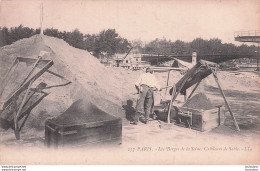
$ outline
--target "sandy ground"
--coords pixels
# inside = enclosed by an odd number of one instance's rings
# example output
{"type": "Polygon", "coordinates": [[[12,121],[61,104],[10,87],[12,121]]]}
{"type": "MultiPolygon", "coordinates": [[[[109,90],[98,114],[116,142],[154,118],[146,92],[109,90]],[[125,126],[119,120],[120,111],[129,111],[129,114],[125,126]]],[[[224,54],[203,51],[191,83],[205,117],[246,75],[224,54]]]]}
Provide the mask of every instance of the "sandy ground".
{"type": "MultiPolygon", "coordinates": [[[[259,72],[243,71],[234,72],[220,71],[217,75],[240,127],[241,131],[237,132],[228,111],[226,111],[226,119],[223,125],[209,132],[205,133],[177,126],[173,124],[160,123],[156,120],[152,121],[147,125],[141,123],[137,125],[132,125],[125,119],[125,115],[122,105],[126,104],[126,100],[130,99],[136,102],[134,83],[143,71],[132,71],[121,68],[107,68],[98,64],[96,60],[91,58],[80,67],[80,61],[75,54],[87,55],[83,51],[70,47],[56,39],[48,37],[44,39],[45,43],[40,45],[47,51],[50,46],[52,55],[51,57],[56,57],[53,61],[61,66],[54,67],[55,72],[59,72],[64,64],[69,66],[61,72],[81,86],[70,85],[70,87],[61,89],[55,88],[50,94],[46,101],[41,102],[38,109],[33,112],[21,133],[21,140],[16,141],[12,130],[0,130],[1,137],[0,154],[0,163],[3,164],[260,164],[260,116],[259,93],[260,89],[259,72]],[[82,87],[86,90],[90,100],[109,113],[121,117],[123,121],[123,129],[122,144],[118,146],[102,146],[67,149],[47,149],[44,144],[44,122],[46,118],[50,118],[58,115],[64,111],[74,100],[82,96],[77,95],[82,87]],[[60,58],[72,53],[77,62],[70,65],[68,59],[60,58]],[[52,41],[58,41],[63,46],[67,48],[66,53],[52,41]],[[96,64],[94,67],[88,63],[96,64]],[[101,66],[98,70],[95,66],[101,66]],[[108,76],[104,78],[104,73],[108,76]]],[[[205,93],[210,100],[215,104],[224,104],[223,100],[212,75],[203,80],[196,93],[205,93]]],[[[162,87],[166,85],[167,73],[155,73],[159,83],[162,87]]],[[[175,71],[171,73],[170,85],[176,83],[182,76],[179,72],[175,71]]],[[[168,99],[169,95],[165,96],[165,91],[160,92],[155,92],[155,101],[158,105],[160,99],[164,98],[168,99]]],[[[1,62],[3,62],[3,56],[7,55],[8,48],[14,52],[16,45],[14,44],[1,50],[1,62]]],[[[41,79],[48,82],[53,79],[49,76],[45,76],[41,79]]],[[[17,55],[25,50],[18,49],[17,55]]],[[[184,100],[181,96],[177,100],[184,100]]],[[[34,50],[34,55],[39,52],[34,50]]],[[[33,41],[38,41],[37,37],[33,41]]],[[[8,61],[3,63],[7,65],[8,61]]],[[[2,64],[1,70],[4,68],[2,64]]]]}
{"type": "MultiPolygon", "coordinates": [[[[122,145],[115,147],[86,147],[78,149],[65,149],[52,151],[44,146],[44,131],[37,129],[23,130],[22,135],[22,140],[18,141],[15,140],[12,130],[5,131],[1,131],[1,141],[2,161],[9,163],[13,163],[13,157],[22,163],[41,164],[53,164],[57,163],[76,164],[171,164],[259,164],[260,127],[259,110],[259,87],[251,87],[242,91],[241,87],[228,89],[224,90],[241,130],[240,132],[236,132],[232,119],[227,111],[226,116],[225,124],[209,132],[205,133],[177,126],[172,124],[168,125],[162,122],[160,124],[157,120],[152,121],[147,125],[141,123],[136,126],[129,124],[127,120],[123,118],[123,130],[122,145]],[[64,156],[72,154],[71,153],[75,154],[74,158],[70,159],[64,156]],[[29,159],[21,157],[21,155],[28,155],[29,159]],[[15,153],[14,149],[18,149],[22,152],[15,153]],[[30,150],[35,151],[36,154],[32,154],[30,150]],[[53,154],[47,158],[49,153],[53,154]],[[32,155],[37,158],[32,159],[32,155]],[[90,157],[94,154],[94,158],[90,157]],[[38,149],[41,149],[39,153],[38,149]]],[[[204,92],[211,100],[215,104],[225,104],[217,88],[212,85],[207,85],[207,79],[198,87],[198,92],[204,92]]],[[[238,73],[219,72],[219,78],[224,77],[231,81],[238,73]],[[231,79],[225,76],[230,73],[231,79]]],[[[255,81],[254,75],[259,74],[251,72],[246,75],[253,75],[245,81],[255,81]]],[[[164,92],[159,93],[155,93],[156,98],[163,96],[164,92]]],[[[224,88],[224,82],[228,80],[222,80],[221,82],[224,88]]],[[[132,74],[138,76],[139,72],[132,74]]],[[[163,73],[156,74],[157,77],[163,73]]]]}

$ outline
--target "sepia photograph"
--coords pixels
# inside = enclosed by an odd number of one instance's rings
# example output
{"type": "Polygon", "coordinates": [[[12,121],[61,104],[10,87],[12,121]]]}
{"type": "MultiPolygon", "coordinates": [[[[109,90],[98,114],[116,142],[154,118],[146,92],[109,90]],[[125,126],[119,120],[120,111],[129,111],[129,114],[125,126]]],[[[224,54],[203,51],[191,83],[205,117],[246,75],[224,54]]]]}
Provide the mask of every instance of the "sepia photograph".
{"type": "Polygon", "coordinates": [[[260,163],[260,65],[260,0],[182,0],[127,0],[123,1],[117,0],[0,0],[0,163],[2,171],[16,169],[26,171],[26,165],[246,165],[245,170],[257,170],[260,163]]]}

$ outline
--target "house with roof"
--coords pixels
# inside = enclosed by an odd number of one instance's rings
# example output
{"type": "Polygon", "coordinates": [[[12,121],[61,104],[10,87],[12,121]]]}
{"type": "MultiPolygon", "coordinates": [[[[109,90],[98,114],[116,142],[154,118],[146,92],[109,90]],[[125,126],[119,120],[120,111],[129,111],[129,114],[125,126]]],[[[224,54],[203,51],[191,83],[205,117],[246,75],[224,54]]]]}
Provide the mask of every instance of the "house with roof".
{"type": "Polygon", "coordinates": [[[142,69],[150,66],[150,63],[145,61],[142,61],[142,55],[137,48],[133,48],[128,52],[130,53],[119,54],[115,54],[113,58],[115,62],[114,61],[114,66],[119,67],[121,67],[134,70],[142,69]]]}

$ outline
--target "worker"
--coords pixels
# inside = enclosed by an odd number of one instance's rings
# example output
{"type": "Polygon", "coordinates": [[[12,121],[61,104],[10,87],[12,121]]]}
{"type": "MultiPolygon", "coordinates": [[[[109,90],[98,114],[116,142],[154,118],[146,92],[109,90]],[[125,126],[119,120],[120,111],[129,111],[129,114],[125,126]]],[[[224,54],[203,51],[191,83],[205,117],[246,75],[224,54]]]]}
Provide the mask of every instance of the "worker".
{"type": "Polygon", "coordinates": [[[151,68],[147,68],[145,73],[141,75],[135,84],[135,86],[138,92],[139,96],[138,101],[137,99],[136,111],[133,124],[137,124],[140,118],[140,121],[146,124],[148,123],[150,114],[152,114],[153,113],[154,97],[153,91],[156,90],[161,90],[160,86],[158,85],[155,77],[151,68]]]}
{"type": "Polygon", "coordinates": [[[123,105],[122,107],[124,108],[126,116],[126,119],[130,121],[130,123],[134,122],[135,112],[135,108],[133,106],[133,101],[131,100],[127,100],[127,105],[123,105]]]}

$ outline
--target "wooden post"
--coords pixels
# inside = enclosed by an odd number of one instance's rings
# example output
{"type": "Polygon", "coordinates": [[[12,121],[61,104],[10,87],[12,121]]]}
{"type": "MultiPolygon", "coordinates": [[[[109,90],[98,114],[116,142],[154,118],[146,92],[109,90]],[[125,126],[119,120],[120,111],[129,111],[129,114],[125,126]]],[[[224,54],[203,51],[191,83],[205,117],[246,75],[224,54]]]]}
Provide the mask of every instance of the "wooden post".
{"type": "Polygon", "coordinates": [[[220,111],[221,106],[218,106],[218,121],[220,126],[221,124],[221,114],[220,116],[221,109],[220,111]]]}
{"type": "Polygon", "coordinates": [[[25,123],[29,116],[31,111],[27,113],[21,125],[20,124],[19,132],[20,132],[25,123]]]}
{"type": "Polygon", "coordinates": [[[8,71],[7,73],[4,77],[2,81],[1,89],[0,92],[0,96],[1,96],[3,92],[5,87],[7,84],[8,82],[9,84],[10,79],[6,81],[7,77],[11,75],[12,75],[12,74],[17,67],[19,63],[19,59],[18,61],[17,58],[16,59],[9,70],[8,71]]]}
{"type": "Polygon", "coordinates": [[[258,44],[258,48],[256,52],[255,50],[255,57],[257,61],[257,66],[256,71],[260,71],[259,68],[259,61],[260,55],[259,57],[260,52],[259,43],[258,44]]]}
{"type": "Polygon", "coordinates": [[[187,100],[189,100],[199,85],[201,81],[201,79],[195,86],[194,88],[188,97],[187,100]]]}
{"type": "Polygon", "coordinates": [[[257,57],[257,67],[256,71],[259,71],[259,59],[257,57]]]}
{"type": "Polygon", "coordinates": [[[169,125],[170,121],[170,114],[172,105],[173,99],[176,93],[176,88],[177,87],[173,86],[173,91],[172,92],[171,99],[168,110],[167,122],[169,125]]]}
{"type": "Polygon", "coordinates": [[[28,85],[29,87],[30,82],[33,80],[37,79],[39,77],[53,65],[53,61],[49,61],[39,72],[38,70],[36,74],[31,77],[19,88],[10,96],[9,97],[4,103],[3,106],[3,108],[5,108],[15,96],[19,96],[22,91],[23,93],[24,89],[25,91],[28,85]]]}
{"type": "Polygon", "coordinates": [[[40,34],[43,35],[43,3],[41,0],[40,14],[40,26],[41,24],[40,29],[40,34]]]}
{"type": "Polygon", "coordinates": [[[14,115],[14,125],[15,131],[14,129],[16,138],[18,141],[20,138],[20,131],[18,123],[18,119],[20,114],[22,111],[24,105],[26,101],[29,91],[34,80],[32,80],[29,85],[24,96],[19,108],[18,112],[14,115]]]}
{"type": "MultiPolygon", "coordinates": [[[[171,69],[170,71],[169,69],[168,74],[167,81],[167,85],[166,85],[168,88],[169,78],[171,69]]],[[[167,89],[166,87],[164,99],[166,98],[167,90],[167,89]]]]}
{"type": "Polygon", "coordinates": [[[37,66],[39,62],[42,57],[40,56],[38,56],[38,58],[32,67],[31,71],[29,73],[25,79],[24,80],[19,87],[20,88],[26,81],[31,75],[37,66]]]}
{"type": "Polygon", "coordinates": [[[168,111],[167,123],[170,123],[170,114],[173,101],[175,101],[178,95],[185,84],[186,82],[190,77],[188,76],[182,83],[180,87],[179,88],[178,92],[176,94],[175,86],[174,85],[173,90],[175,90],[175,91],[172,92],[171,100],[170,103],[168,111]]]}
{"type": "Polygon", "coordinates": [[[188,101],[187,100],[187,95],[184,95],[184,102],[188,101]]]}
{"type": "Polygon", "coordinates": [[[226,105],[230,113],[232,119],[233,119],[235,126],[238,132],[239,130],[240,132],[240,129],[235,118],[231,109],[227,101],[224,93],[218,81],[218,78],[214,71],[212,70],[213,75],[220,91],[222,95],[226,105]]]}

